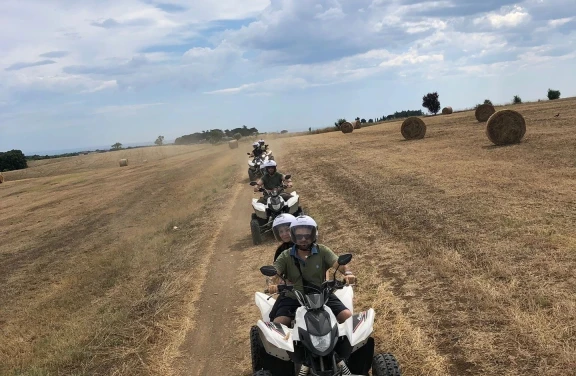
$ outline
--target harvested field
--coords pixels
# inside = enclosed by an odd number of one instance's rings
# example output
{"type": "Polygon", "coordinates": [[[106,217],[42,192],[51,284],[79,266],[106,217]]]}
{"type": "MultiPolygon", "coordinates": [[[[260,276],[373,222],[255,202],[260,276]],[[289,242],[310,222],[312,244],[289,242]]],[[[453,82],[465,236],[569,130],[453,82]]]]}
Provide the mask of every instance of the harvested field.
{"type": "Polygon", "coordinates": [[[0,374],[37,375],[110,375],[153,375],[166,374],[168,359],[174,355],[186,331],[194,325],[194,302],[198,297],[205,272],[202,266],[210,255],[215,216],[227,203],[228,195],[221,196],[235,180],[239,166],[234,164],[241,154],[223,145],[218,147],[182,146],[165,146],[34,162],[28,170],[8,172],[9,179],[0,187],[0,282],[2,286],[0,293],[0,374]],[[130,165],[119,169],[118,162],[121,155],[131,159],[130,165]],[[204,168],[208,164],[222,172],[215,178],[212,170],[204,168]]]}
{"type": "MultiPolygon", "coordinates": [[[[401,120],[367,127],[350,139],[336,132],[313,135],[271,138],[270,145],[282,166],[280,173],[293,174],[294,188],[301,196],[301,204],[321,225],[321,241],[338,253],[351,252],[354,256],[350,265],[359,279],[355,292],[356,311],[373,306],[376,312],[375,334],[377,351],[395,353],[406,376],[453,376],[490,374],[556,376],[573,375],[576,364],[576,277],[576,149],[576,98],[512,106],[525,117],[527,131],[522,143],[499,148],[488,140],[473,111],[426,117],[426,139],[408,143],[398,136],[401,120]]],[[[277,243],[269,237],[262,246],[251,246],[249,224],[251,189],[247,181],[243,155],[251,146],[246,142],[235,151],[226,146],[159,147],[37,162],[27,171],[9,172],[0,189],[0,238],[1,324],[0,374],[39,375],[65,374],[124,375],[251,375],[248,331],[260,315],[252,297],[266,285],[258,267],[271,263],[277,243]],[[128,167],[118,168],[120,158],[130,159],[128,167]],[[214,179],[214,168],[226,172],[214,179]]]]}
{"type": "MultiPolygon", "coordinates": [[[[403,368],[403,375],[479,375],[492,374],[519,375],[573,375],[576,364],[576,296],[576,279],[573,272],[576,267],[576,149],[576,99],[514,106],[522,113],[529,129],[522,143],[504,148],[495,146],[487,139],[483,127],[471,132],[469,125],[477,123],[473,111],[426,119],[428,130],[426,139],[417,143],[402,142],[397,136],[399,121],[366,128],[351,141],[337,132],[307,137],[305,143],[297,137],[283,140],[275,149],[291,151],[280,155],[287,174],[292,172],[295,189],[301,194],[302,203],[322,227],[322,242],[338,252],[353,252],[352,267],[359,279],[355,303],[358,309],[374,307],[377,317],[375,332],[378,351],[390,351],[396,354],[403,368]],[[367,153],[356,153],[356,143],[366,149],[367,153]]],[[[274,245],[271,241],[269,255],[251,252],[245,257],[247,268],[254,273],[246,278],[244,288],[247,299],[265,283],[256,268],[271,262],[274,245]]],[[[258,317],[258,311],[251,300],[236,313],[251,312],[252,317],[242,317],[236,341],[240,349],[247,340],[248,330],[258,317]]],[[[250,359],[247,348],[237,374],[249,376],[250,359]]]]}

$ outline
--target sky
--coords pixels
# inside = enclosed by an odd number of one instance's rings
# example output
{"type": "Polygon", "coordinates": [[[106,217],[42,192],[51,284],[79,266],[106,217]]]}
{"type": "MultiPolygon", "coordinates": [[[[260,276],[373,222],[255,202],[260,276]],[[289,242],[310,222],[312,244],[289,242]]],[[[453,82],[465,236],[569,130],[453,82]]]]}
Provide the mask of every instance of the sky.
{"type": "Polygon", "coordinates": [[[572,0],[441,0],[220,0],[213,2],[194,0],[23,0],[0,1],[0,151],[19,149],[29,154],[34,152],[154,141],[159,134],[169,141],[183,135],[216,128],[230,129],[244,125],[266,132],[326,127],[339,118],[373,118],[404,110],[422,110],[422,96],[437,90],[442,107],[470,108],[488,98],[494,103],[507,103],[517,94],[525,101],[545,98],[549,88],[561,91],[563,97],[576,96],[576,2],[572,0]]]}

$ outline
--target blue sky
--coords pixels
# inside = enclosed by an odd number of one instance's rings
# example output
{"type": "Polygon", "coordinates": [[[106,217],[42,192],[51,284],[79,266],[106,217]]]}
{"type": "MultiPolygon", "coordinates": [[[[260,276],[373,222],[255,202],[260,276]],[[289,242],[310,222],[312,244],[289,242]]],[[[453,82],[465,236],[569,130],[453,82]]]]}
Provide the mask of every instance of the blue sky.
{"type": "Polygon", "coordinates": [[[328,126],[338,118],[370,118],[408,109],[421,109],[421,99],[427,92],[438,91],[442,105],[457,108],[470,107],[488,97],[495,103],[509,102],[516,93],[525,101],[546,97],[547,88],[559,89],[564,97],[576,95],[576,2],[572,0],[441,0],[221,0],[217,2],[173,0],[85,0],[78,2],[59,0],[0,1],[0,152],[14,148],[29,152],[152,141],[160,134],[168,139],[211,128],[231,129],[245,124],[263,131],[298,130],[328,126]]]}

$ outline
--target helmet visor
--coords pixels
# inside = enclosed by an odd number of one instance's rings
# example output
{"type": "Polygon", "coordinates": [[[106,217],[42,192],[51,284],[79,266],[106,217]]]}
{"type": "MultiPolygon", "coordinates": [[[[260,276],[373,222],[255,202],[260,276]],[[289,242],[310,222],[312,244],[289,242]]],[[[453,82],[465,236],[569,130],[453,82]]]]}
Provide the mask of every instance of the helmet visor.
{"type": "Polygon", "coordinates": [[[274,236],[277,241],[286,243],[291,241],[290,230],[290,223],[284,223],[273,227],[273,232],[274,236]]]}
{"type": "Polygon", "coordinates": [[[316,236],[317,234],[316,227],[308,225],[301,225],[299,226],[295,226],[291,227],[290,233],[292,242],[300,246],[306,247],[310,245],[317,240],[316,236]]]}

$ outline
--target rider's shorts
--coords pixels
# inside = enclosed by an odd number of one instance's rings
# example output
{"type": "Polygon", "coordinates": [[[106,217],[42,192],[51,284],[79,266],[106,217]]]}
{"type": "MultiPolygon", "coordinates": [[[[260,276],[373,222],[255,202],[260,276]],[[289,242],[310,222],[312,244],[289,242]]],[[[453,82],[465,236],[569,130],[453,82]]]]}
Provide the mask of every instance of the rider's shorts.
{"type": "MultiPolygon", "coordinates": [[[[300,303],[295,299],[288,297],[284,296],[279,298],[276,302],[270,314],[270,320],[273,321],[275,317],[284,316],[294,318],[295,316],[296,309],[300,307],[300,303]]],[[[335,316],[337,316],[343,311],[348,308],[342,303],[338,297],[331,293],[326,305],[331,309],[335,316]]]]}

